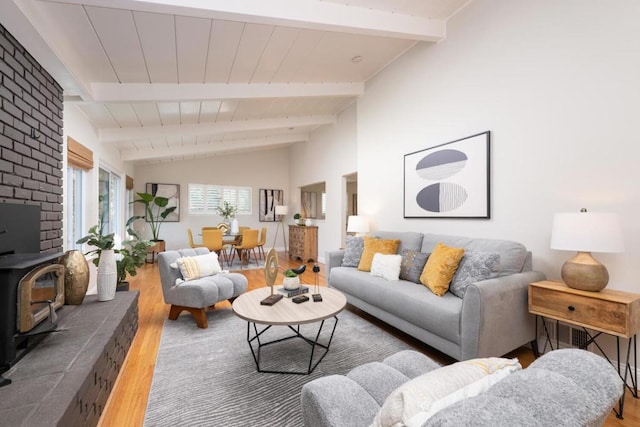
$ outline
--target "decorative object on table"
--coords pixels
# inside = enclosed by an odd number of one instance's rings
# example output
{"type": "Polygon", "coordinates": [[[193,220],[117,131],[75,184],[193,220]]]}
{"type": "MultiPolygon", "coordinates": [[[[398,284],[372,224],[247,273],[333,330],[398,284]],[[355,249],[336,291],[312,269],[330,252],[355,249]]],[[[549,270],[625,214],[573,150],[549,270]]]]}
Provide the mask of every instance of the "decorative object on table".
{"type": "Polygon", "coordinates": [[[315,282],[314,293],[312,296],[314,302],[321,302],[322,300],[322,295],[320,294],[319,281],[319,277],[320,268],[319,266],[316,262],[313,267],[313,271],[315,276],[315,282]]]}
{"type": "Polygon", "coordinates": [[[230,226],[230,233],[233,234],[237,234],[239,231],[239,225],[237,220],[234,216],[234,218],[232,218],[230,226]]]}
{"type": "Polygon", "coordinates": [[[265,268],[264,267],[265,277],[265,282],[268,287],[270,287],[270,295],[262,300],[261,300],[260,304],[269,306],[273,305],[283,298],[283,295],[279,294],[274,294],[273,290],[273,286],[276,280],[278,272],[277,252],[272,247],[267,254],[265,268]]]}
{"type": "Polygon", "coordinates": [[[306,218],[304,222],[304,225],[307,226],[313,226],[313,220],[310,218],[306,218]]]}
{"type": "Polygon", "coordinates": [[[284,217],[288,214],[288,206],[284,205],[279,205],[275,207],[275,214],[278,218],[278,222],[274,239],[273,246],[274,248],[277,241],[277,236],[280,229],[282,229],[283,241],[285,253],[287,251],[286,236],[283,221],[284,217]]]}
{"type": "Polygon", "coordinates": [[[404,155],[404,218],[490,218],[490,131],[485,132],[404,155]]]}
{"type": "Polygon", "coordinates": [[[277,215],[282,215],[277,213],[277,207],[283,205],[283,190],[265,189],[259,189],[259,222],[275,222],[279,220],[277,215]]]}
{"type": "Polygon", "coordinates": [[[297,290],[300,286],[300,280],[298,276],[293,270],[289,269],[284,271],[283,285],[284,289],[289,290],[297,290]]]}
{"type": "Polygon", "coordinates": [[[347,222],[347,233],[352,233],[356,236],[368,233],[369,231],[369,223],[367,218],[363,216],[349,215],[347,222]]]}
{"type": "Polygon", "coordinates": [[[297,214],[294,214],[293,218],[296,225],[301,225],[300,223],[302,218],[300,213],[295,213],[297,214]]]}
{"type": "Polygon", "coordinates": [[[618,215],[611,213],[589,212],[583,208],[580,212],[568,213],[558,213],[554,215],[550,248],[558,250],[564,250],[577,251],[576,256],[563,264],[561,274],[563,281],[571,288],[588,291],[599,291],[607,286],[609,276],[606,267],[595,259],[590,252],[616,253],[624,251],[624,243],[618,215]]]}
{"type": "Polygon", "coordinates": [[[286,289],[283,287],[279,287],[278,286],[277,291],[285,296],[285,297],[290,298],[301,294],[308,293],[309,291],[309,287],[302,285],[299,288],[290,290],[286,289]]]}
{"type": "Polygon", "coordinates": [[[59,263],[65,267],[64,280],[64,286],[65,304],[70,305],[81,305],[84,299],[88,288],[90,275],[89,271],[88,262],[80,250],[69,250],[60,258],[59,263]]]}
{"type": "Polygon", "coordinates": [[[216,210],[226,223],[230,224],[231,219],[235,218],[235,214],[236,214],[238,209],[227,201],[224,201],[222,205],[216,207],[216,210]]]}
{"type": "Polygon", "coordinates": [[[102,220],[99,224],[94,226],[89,229],[89,234],[78,240],[76,243],[81,244],[87,244],[96,248],[85,253],[85,255],[97,254],[93,261],[94,265],[98,266],[97,275],[97,288],[99,301],[108,301],[114,299],[117,282],[117,271],[115,259],[114,247],[115,243],[114,239],[115,233],[104,234],[103,224],[102,220]]]}

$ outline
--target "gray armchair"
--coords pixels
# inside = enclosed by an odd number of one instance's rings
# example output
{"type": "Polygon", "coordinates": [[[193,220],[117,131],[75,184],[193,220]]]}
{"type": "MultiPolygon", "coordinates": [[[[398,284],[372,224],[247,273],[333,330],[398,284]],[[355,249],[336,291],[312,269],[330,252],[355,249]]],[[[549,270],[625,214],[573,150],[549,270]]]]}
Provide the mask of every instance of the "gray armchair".
{"type": "Polygon", "coordinates": [[[206,313],[207,309],[214,308],[215,303],[227,300],[232,301],[238,296],[247,290],[248,282],[244,275],[237,273],[222,273],[176,284],[176,279],[182,278],[180,269],[170,267],[179,257],[201,255],[210,253],[207,248],[197,248],[193,249],[182,249],[175,251],[166,251],[159,254],[158,261],[164,302],[171,305],[169,319],[176,320],[181,311],[189,311],[195,319],[197,326],[201,328],[208,328],[206,313]]]}

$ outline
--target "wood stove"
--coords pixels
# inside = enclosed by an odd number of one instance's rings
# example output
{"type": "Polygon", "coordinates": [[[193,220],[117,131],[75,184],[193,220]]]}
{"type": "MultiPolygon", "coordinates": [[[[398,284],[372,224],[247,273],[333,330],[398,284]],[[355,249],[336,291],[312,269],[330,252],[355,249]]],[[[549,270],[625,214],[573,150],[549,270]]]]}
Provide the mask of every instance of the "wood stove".
{"type": "MultiPolygon", "coordinates": [[[[64,304],[64,266],[57,264],[62,253],[40,253],[40,207],[32,205],[0,204],[0,374],[6,371],[40,341],[46,334],[56,329],[56,310],[64,304]]],[[[9,383],[0,376],[0,386],[9,383]]]]}

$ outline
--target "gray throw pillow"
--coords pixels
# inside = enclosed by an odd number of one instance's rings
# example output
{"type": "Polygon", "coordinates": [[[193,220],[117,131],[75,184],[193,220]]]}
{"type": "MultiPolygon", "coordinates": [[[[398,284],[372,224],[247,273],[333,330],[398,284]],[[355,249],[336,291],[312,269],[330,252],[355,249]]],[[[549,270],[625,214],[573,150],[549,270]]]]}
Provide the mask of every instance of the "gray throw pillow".
{"type": "Polygon", "coordinates": [[[400,273],[400,279],[414,282],[420,284],[420,277],[430,254],[406,249],[401,252],[402,257],[400,273]]]}
{"type": "Polygon", "coordinates": [[[359,265],[360,259],[364,249],[364,237],[351,236],[347,236],[345,244],[345,250],[341,266],[348,267],[356,267],[359,265]]]}
{"type": "Polygon", "coordinates": [[[500,269],[500,254],[496,252],[466,251],[452,280],[449,290],[458,297],[463,298],[467,288],[470,284],[497,276],[500,269]]]}

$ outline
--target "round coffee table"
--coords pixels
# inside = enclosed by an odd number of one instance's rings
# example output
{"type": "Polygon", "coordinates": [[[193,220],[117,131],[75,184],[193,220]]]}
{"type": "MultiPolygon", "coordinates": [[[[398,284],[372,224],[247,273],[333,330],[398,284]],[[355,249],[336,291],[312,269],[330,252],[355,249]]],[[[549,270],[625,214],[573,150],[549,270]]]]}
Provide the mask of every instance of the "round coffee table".
{"type": "Polygon", "coordinates": [[[273,305],[269,306],[259,304],[264,299],[270,295],[270,288],[266,287],[254,290],[241,295],[235,299],[232,305],[232,309],[237,316],[247,321],[247,341],[251,350],[258,372],[280,373],[309,375],[327,354],[338,322],[337,314],[343,310],[346,305],[346,297],[340,292],[334,289],[322,287],[320,291],[323,300],[319,302],[314,302],[310,294],[303,294],[309,296],[309,300],[299,304],[294,303],[291,298],[283,298],[273,305]],[[260,351],[262,347],[292,339],[300,338],[311,346],[308,369],[302,372],[296,371],[264,370],[260,365],[260,351]],[[295,334],[268,342],[261,341],[261,335],[273,326],[286,326],[295,334]],[[334,322],[328,342],[324,344],[318,341],[326,320],[334,317],[334,322]],[[320,322],[317,332],[313,338],[306,337],[300,333],[300,325],[320,322]],[[314,364],[312,360],[317,346],[324,349],[324,353],[314,364]],[[259,330],[258,324],[267,326],[259,330]],[[254,343],[258,343],[256,349],[254,343]]]}

